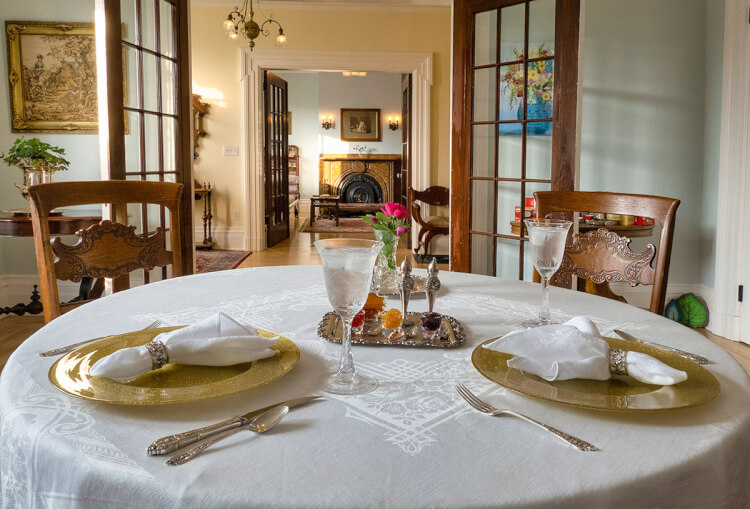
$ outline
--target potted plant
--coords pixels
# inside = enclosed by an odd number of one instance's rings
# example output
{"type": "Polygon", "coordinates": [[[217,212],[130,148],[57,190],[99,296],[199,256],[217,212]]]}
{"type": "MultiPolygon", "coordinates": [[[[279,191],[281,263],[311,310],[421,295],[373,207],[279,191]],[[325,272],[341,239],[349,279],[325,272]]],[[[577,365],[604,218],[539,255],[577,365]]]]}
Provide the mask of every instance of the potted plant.
{"type": "Polygon", "coordinates": [[[43,142],[37,138],[26,139],[22,137],[16,140],[7,153],[0,154],[0,158],[8,165],[20,167],[24,173],[24,186],[15,185],[21,190],[23,196],[28,199],[27,188],[32,185],[41,183],[52,182],[54,172],[68,169],[69,161],[62,157],[65,153],[64,149],[43,142]]]}

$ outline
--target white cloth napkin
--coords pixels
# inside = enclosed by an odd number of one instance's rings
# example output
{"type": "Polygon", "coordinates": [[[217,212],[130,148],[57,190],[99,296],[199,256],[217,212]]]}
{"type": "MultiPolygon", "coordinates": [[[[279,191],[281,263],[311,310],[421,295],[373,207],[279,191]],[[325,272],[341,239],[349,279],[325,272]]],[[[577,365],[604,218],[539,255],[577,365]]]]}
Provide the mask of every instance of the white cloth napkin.
{"type": "MultiPolygon", "coordinates": [[[[547,381],[565,380],[579,378],[598,380],[606,380],[610,378],[610,346],[601,336],[595,324],[586,317],[578,316],[565,323],[514,331],[483,347],[515,356],[507,361],[509,367],[539,376],[547,381]]],[[[647,384],[668,385],[679,383],[687,379],[687,373],[672,368],[651,356],[637,352],[626,351],[626,366],[628,374],[637,380],[647,384]]]]}
{"type": "MultiPolygon", "coordinates": [[[[267,338],[259,336],[257,330],[251,327],[245,327],[223,313],[217,313],[193,325],[158,335],[154,340],[164,344],[169,358],[169,363],[212,366],[223,366],[244,363],[273,356],[278,352],[269,348],[278,338],[267,338]]],[[[117,381],[130,380],[152,370],[152,358],[145,346],[122,349],[97,361],[90,369],[90,375],[108,377],[117,381]]]]}

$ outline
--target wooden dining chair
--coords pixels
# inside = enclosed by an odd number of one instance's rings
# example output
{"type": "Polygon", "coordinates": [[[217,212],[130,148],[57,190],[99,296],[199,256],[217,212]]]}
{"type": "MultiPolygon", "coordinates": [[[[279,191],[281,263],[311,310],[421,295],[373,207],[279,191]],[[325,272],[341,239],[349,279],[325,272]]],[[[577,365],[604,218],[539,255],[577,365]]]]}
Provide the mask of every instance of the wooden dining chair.
{"type": "MultiPolygon", "coordinates": [[[[561,266],[556,276],[558,285],[570,287],[573,274],[578,278],[577,289],[623,301],[623,298],[613,293],[609,287],[609,282],[628,282],[631,286],[652,285],[649,311],[662,315],[664,310],[676,212],[680,203],[677,199],[655,196],[599,192],[549,191],[535,193],[537,217],[544,218],[557,213],[588,212],[619,214],[653,218],[661,227],[658,249],[650,243],[642,253],[635,253],[629,248],[630,239],[603,228],[573,235],[568,241],[561,266]]],[[[539,277],[535,270],[535,281],[539,277]]]]}
{"type": "Polygon", "coordinates": [[[423,252],[423,255],[427,256],[430,243],[433,237],[437,235],[449,235],[450,218],[443,216],[435,216],[423,217],[421,207],[416,201],[420,201],[428,205],[445,206],[449,204],[450,197],[448,188],[438,186],[432,186],[423,191],[417,191],[410,187],[409,189],[411,206],[411,215],[415,222],[421,227],[418,236],[418,244],[414,251],[415,256],[419,254],[420,248],[423,252]]]}
{"type": "Polygon", "coordinates": [[[29,188],[33,231],[45,323],[49,322],[64,312],[87,301],[83,300],[60,305],[57,279],[80,282],[85,278],[113,278],[113,291],[119,291],[130,287],[129,273],[138,269],[151,270],[156,267],[165,267],[172,264],[172,276],[181,276],[183,272],[181,256],[172,254],[180,252],[180,206],[183,185],[177,183],[115,180],[105,181],[53,183],[36,185],[29,188]],[[112,204],[115,218],[125,218],[118,222],[105,220],[75,233],[80,238],[74,246],[64,244],[59,236],[51,241],[48,218],[51,210],[62,207],[92,204],[112,204]],[[158,226],[154,232],[135,234],[136,227],[126,225],[127,207],[131,203],[163,205],[169,212],[169,227],[171,251],[166,250],[166,230],[158,226]]]}

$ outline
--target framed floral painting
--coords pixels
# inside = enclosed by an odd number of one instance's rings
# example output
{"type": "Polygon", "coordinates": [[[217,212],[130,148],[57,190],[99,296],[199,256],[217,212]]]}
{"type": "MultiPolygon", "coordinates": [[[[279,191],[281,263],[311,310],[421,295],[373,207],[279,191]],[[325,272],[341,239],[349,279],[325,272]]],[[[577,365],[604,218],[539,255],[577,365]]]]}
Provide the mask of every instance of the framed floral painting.
{"type": "Polygon", "coordinates": [[[81,23],[5,21],[10,91],[12,132],[49,133],[98,133],[97,85],[94,23],[81,23]]]}
{"type": "MultiPolygon", "coordinates": [[[[519,121],[523,119],[523,109],[525,100],[527,120],[553,119],[554,60],[546,57],[551,57],[550,51],[543,44],[537,49],[530,50],[529,59],[537,59],[526,63],[526,89],[524,89],[524,65],[520,63],[502,66],[499,86],[500,100],[499,121],[519,121]]],[[[527,122],[527,135],[552,136],[552,121],[527,122]]],[[[521,123],[515,123],[499,124],[498,135],[519,136],[523,133],[521,123]]],[[[516,59],[521,61],[524,57],[522,49],[516,47],[514,51],[516,59]]]]}

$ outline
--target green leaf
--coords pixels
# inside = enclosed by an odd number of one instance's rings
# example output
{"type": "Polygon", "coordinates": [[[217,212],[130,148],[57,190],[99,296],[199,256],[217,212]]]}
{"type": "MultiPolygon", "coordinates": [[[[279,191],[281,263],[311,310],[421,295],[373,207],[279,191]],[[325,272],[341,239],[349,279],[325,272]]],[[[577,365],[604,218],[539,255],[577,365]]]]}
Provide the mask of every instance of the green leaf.
{"type": "Polygon", "coordinates": [[[703,327],[707,325],[708,321],[708,310],[704,303],[692,293],[688,293],[678,298],[677,303],[681,312],[681,316],[680,323],[692,327],[703,327]]]}
{"type": "Polygon", "coordinates": [[[681,322],[682,318],[682,313],[675,299],[670,300],[665,309],[665,317],[669,318],[669,319],[677,322],[681,322]]]}

